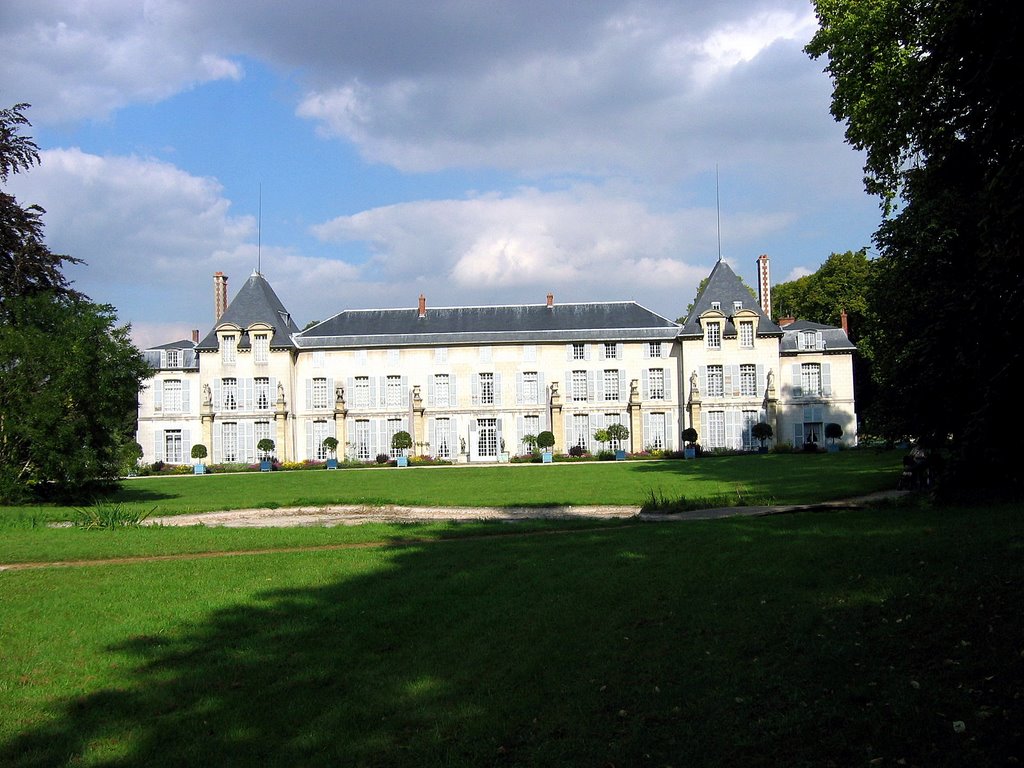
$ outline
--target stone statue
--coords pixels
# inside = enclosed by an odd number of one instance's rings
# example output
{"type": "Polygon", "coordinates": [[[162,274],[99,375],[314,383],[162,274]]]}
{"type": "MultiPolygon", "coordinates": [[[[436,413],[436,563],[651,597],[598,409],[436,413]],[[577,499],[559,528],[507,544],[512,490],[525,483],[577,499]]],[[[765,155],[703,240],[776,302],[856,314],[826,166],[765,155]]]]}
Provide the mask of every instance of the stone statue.
{"type": "Polygon", "coordinates": [[[203,406],[212,406],[212,393],[210,387],[208,383],[203,383],[203,406]]]}
{"type": "Polygon", "coordinates": [[[345,394],[344,388],[342,385],[338,385],[335,390],[336,398],[336,402],[344,402],[344,398],[345,394]]]}
{"type": "Polygon", "coordinates": [[[767,390],[774,390],[774,379],[775,377],[773,369],[769,369],[767,376],[767,390]]]}
{"type": "Polygon", "coordinates": [[[284,391],[283,384],[279,381],[277,385],[278,395],[278,401],[284,401],[284,391]]]}
{"type": "Polygon", "coordinates": [[[691,374],[689,381],[690,383],[690,390],[691,394],[699,394],[699,380],[698,375],[695,369],[691,374]]]}

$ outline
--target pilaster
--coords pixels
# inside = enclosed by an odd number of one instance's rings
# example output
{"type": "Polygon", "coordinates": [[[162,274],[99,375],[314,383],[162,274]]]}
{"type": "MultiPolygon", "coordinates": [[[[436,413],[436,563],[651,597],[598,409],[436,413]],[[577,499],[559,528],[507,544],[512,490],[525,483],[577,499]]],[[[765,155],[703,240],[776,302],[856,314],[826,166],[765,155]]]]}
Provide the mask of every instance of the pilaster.
{"type": "Polygon", "coordinates": [[[629,418],[629,429],[630,453],[637,453],[643,450],[643,431],[642,408],[639,390],[639,379],[631,379],[630,384],[630,392],[627,407],[629,418]]]}

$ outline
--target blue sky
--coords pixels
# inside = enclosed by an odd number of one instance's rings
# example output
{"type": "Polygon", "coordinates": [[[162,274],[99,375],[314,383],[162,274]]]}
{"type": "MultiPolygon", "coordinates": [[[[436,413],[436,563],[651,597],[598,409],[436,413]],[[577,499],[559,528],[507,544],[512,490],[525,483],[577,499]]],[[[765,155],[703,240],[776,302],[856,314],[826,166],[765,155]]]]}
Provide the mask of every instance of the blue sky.
{"type": "Polygon", "coordinates": [[[634,300],[673,319],[682,313],[717,258],[716,166],[720,189],[722,254],[753,285],[755,258],[768,253],[775,283],[812,271],[832,252],[867,247],[879,219],[878,205],[862,191],[861,161],[828,113],[831,83],[802,50],[815,28],[809,3],[796,1],[594,0],[590,2],[469,0],[284,3],[91,0],[8,0],[0,14],[0,44],[7,60],[0,74],[0,97],[5,105],[26,101],[43,164],[7,184],[20,201],[44,206],[49,247],[87,260],[69,274],[94,300],[114,304],[141,346],[180,338],[212,326],[212,273],[226,272],[231,295],[260,262],[263,271],[300,325],[354,307],[414,307],[421,292],[432,306],[542,302],[548,290],[560,301],[634,300]]]}

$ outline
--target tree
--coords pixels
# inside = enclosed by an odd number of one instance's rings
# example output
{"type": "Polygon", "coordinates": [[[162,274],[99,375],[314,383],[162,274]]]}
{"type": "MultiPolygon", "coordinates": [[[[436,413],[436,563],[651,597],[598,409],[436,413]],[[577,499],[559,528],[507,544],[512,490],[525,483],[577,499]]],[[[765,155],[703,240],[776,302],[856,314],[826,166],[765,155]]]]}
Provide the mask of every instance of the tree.
{"type": "MultiPolygon", "coordinates": [[[[38,205],[23,206],[12,196],[0,190],[0,315],[7,316],[6,305],[11,298],[45,292],[55,296],[85,298],[83,294],[73,290],[61,270],[64,263],[78,264],[82,261],[69,256],[54,254],[44,244],[42,215],[45,211],[38,205]]],[[[39,162],[38,148],[31,138],[21,135],[19,130],[30,125],[24,114],[29,105],[22,103],[7,109],[0,109],[0,182],[6,183],[10,175],[28,170],[39,162]]]]}
{"type": "Polygon", "coordinates": [[[263,438],[257,442],[257,449],[262,455],[262,460],[269,460],[275,449],[275,441],[269,438],[263,438]]]}
{"type": "Polygon", "coordinates": [[[1019,7],[1009,0],[974,3],[964,0],[815,0],[820,28],[806,49],[813,58],[825,56],[834,83],[832,115],[846,124],[847,142],[866,153],[865,186],[882,201],[883,220],[874,238],[879,251],[867,310],[877,316],[877,338],[872,341],[878,395],[874,416],[888,437],[914,436],[926,447],[948,453],[947,472],[941,483],[949,490],[964,490],[983,477],[986,489],[1018,494],[1023,484],[1006,412],[1024,372],[1023,354],[1013,323],[996,320],[1016,315],[1024,298],[1021,268],[1024,215],[1024,153],[1020,144],[1021,104],[1015,90],[1024,73],[1019,7]]]}
{"type": "Polygon", "coordinates": [[[629,429],[623,424],[616,422],[608,426],[606,430],[608,440],[619,445],[620,449],[625,450],[625,442],[629,436],[629,429]]]}
{"type": "Polygon", "coordinates": [[[391,446],[393,450],[404,452],[413,446],[411,435],[406,431],[398,431],[392,436],[391,446]]]}
{"type": "MultiPolygon", "coordinates": [[[[130,340],[128,326],[118,326],[114,307],[92,303],[82,294],[72,289],[61,271],[63,264],[81,263],[75,258],[52,254],[43,242],[42,209],[37,206],[21,207],[13,196],[0,192],[0,501],[19,501],[37,491],[81,497],[98,481],[111,481],[118,477],[126,449],[134,440],[140,381],[152,373],[130,340]]],[[[23,114],[28,105],[20,104],[0,111],[0,181],[32,167],[39,159],[35,142],[19,133],[29,123],[23,114]]]]}
{"type": "Polygon", "coordinates": [[[759,441],[761,449],[765,447],[765,442],[773,437],[774,433],[773,427],[766,422],[758,422],[752,426],[751,431],[752,436],[759,441]]]}
{"type": "Polygon", "coordinates": [[[555,444],[555,435],[550,431],[546,430],[539,433],[537,436],[536,444],[540,449],[544,450],[552,448],[555,444]]]}

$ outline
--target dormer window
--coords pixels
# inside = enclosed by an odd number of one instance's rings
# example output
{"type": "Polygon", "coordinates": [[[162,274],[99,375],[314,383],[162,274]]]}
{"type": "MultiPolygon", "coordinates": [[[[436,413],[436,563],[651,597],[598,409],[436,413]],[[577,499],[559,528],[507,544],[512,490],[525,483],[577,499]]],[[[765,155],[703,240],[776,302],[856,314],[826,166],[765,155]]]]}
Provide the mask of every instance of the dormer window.
{"type": "Polygon", "coordinates": [[[236,362],[237,336],[233,334],[227,334],[221,337],[221,351],[223,364],[233,364],[236,362]]]}
{"type": "Polygon", "coordinates": [[[252,337],[252,342],[254,362],[258,364],[264,364],[268,363],[269,357],[269,336],[265,333],[255,333],[252,337]]]}
{"type": "Polygon", "coordinates": [[[180,350],[166,350],[166,363],[165,367],[170,368],[177,368],[181,366],[181,354],[180,350]]]}
{"type": "Polygon", "coordinates": [[[721,324],[717,322],[712,322],[707,324],[705,335],[706,341],[706,345],[708,349],[721,349],[721,324]]]}
{"type": "Polygon", "coordinates": [[[741,300],[733,301],[733,312],[735,313],[741,311],[743,308],[743,303],[741,300]]]}
{"type": "Polygon", "coordinates": [[[718,301],[714,301],[712,302],[711,303],[711,309],[717,311],[721,311],[721,303],[718,301]]]}
{"type": "Polygon", "coordinates": [[[738,324],[739,330],[739,340],[741,348],[752,348],[754,345],[754,325],[752,321],[742,321],[738,324]]]}

